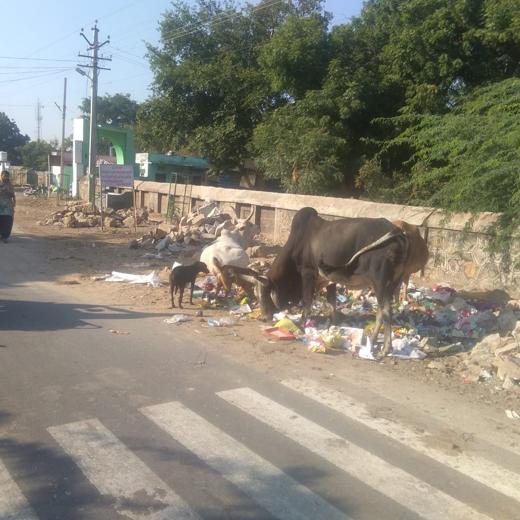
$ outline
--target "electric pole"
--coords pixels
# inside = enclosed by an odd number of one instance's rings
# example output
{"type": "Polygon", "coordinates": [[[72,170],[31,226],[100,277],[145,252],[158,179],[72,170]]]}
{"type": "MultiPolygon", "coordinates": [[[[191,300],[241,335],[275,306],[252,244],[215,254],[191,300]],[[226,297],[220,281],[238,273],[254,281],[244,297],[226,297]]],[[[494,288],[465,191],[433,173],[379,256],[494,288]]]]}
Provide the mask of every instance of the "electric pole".
{"type": "Polygon", "coordinates": [[[66,114],[66,101],[67,83],[67,79],[65,76],[64,80],[63,101],[62,107],[61,107],[55,103],[58,108],[62,114],[62,128],[61,143],[60,166],[60,175],[59,188],[63,188],[64,176],[64,142],[65,136],[66,114]]]}
{"type": "Polygon", "coordinates": [[[43,107],[40,102],[39,97],[37,100],[36,114],[37,130],[37,141],[39,142],[41,139],[41,123],[43,118],[41,112],[41,110],[43,107]]]}
{"type": "Polygon", "coordinates": [[[111,58],[99,57],[98,52],[101,47],[110,42],[110,38],[100,44],[98,38],[99,29],[97,27],[97,19],[91,32],[93,40],[91,43],[83,32],[83,28],[80,34],[85,39],[89,46],[87,50],[89,55],[79,54],[80,57],[91,59],[91,64],[78,64],[79,67],[89,68],[92,70],[91,75],[91,95],[90,118],[89,145],[88,185],[89,191],[89,201],[94,203],[94,192],[92,182],[95,176],[96,161],[97,153],[97,102],[98,80],[99,70],[111,70],[98,65],[99,60],[111,61],[111,58]]]}

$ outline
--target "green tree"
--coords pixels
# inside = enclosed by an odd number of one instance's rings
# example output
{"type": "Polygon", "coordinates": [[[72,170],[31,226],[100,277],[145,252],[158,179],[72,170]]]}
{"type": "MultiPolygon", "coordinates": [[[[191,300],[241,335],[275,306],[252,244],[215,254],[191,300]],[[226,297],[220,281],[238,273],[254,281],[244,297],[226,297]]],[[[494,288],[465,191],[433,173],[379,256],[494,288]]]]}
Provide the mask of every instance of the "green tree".
{"type": "Polygon", "coordinates": [[[369,195],[397,201],[445,208],[452,211],[489,211],[502,213],[502,227],[510,230],[520,225],[520,177],[517,170],[520,160],[520,128],[517,121],[520,116],[520,79],[514,78],[478,88],[448,114],[418,116],[395,138],[386,142],[376,157],[364,167],[362,179],[369,188],[369,195]],[[395,156],[402,154],[404,149],[407,158],[396,171],[387,168],[395,156]]]}
{"type": "Polygon", "coordinates": [[[29,136],[21,134],[18,127],[14,121],[10,119],[5,113],[0,112],[0,151],[4,151],[7,152],[9,161],[14,164],[19,164],[20,160],[21,160],[18,148],[26,143],[30,139],[29,136]]]}
{"type": "Polygon", "coordinates": [[[216,169],[240,167],[249,154],[248,150],[254,129],[266,112],[279,105],[282,95],[272,91],[270,83],[258,64],[260,47],[270,39],[275,31],[288,16],[307,15],[320,9],[321,0],[310,0],[290,2],[275,2],[264,0],[255,6],[249,5],[241,12],[233,3],[214,0],[200,0],[194,8],[183,2],[174,2],[171,10],[166,12],[161,23],[161,41],[159,46],[149,46],[150,62],[155,75],[154,84],[154,95],[145,105],[138,115],[138,138],[140,145],[162,150],[175,150],[184,149],[209,158],[216,169]]]}
{"type": "Polygon", "coordinates": [[[45,141],[41,140],[39,141],[30,141],[26,143],[18,149],[22,159],[22,166],[40,171],[48,171],[48,156],[54,149],[53,145],[45,141]]]}
{"type": "MultiPolygon", "coordinates": [[[[137,111],[139,106],[137,102],[131,99],[130,94],[117,93],[113,95],[107,95],[97,98],[97,122],[101,124],[112,125],[123,127],[133,126],[135,124],[137,111]]],[[[90,98],[84,98],[79,108],[86,115],[90,115],[90,98]]]]}
{"type": "Polygon", "coordinates": [[[316,13],[306,18],[291,16],[276,30],[271,40],[261,47],[259,61],[263,72],[269,79],[273,90],[283,93],[293,98],[302,98],[308,90],[312,90],[320,88],[327,69],[329,58],[329,44],[327,30],[330,17],[316,13]]]}
{"type": "Polygon", "coordinates": [[[344,160],[349,145],[334,123],[336,108],[333,101],[322,95],[322,91],[312,91],[301,101],[279,108],[255,129],[253,144],[257,153],[257,162],[267,178],[279,179],[286,190],[303,193],[328,193],[340,185],[344,177],[344,160]]]}

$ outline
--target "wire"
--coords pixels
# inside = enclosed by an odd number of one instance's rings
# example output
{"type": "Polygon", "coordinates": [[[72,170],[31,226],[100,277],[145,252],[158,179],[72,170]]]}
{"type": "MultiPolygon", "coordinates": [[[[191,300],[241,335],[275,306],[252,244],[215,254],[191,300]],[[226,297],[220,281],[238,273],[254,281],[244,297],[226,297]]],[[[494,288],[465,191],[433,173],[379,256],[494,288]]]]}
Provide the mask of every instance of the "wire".
{"type": "MultiPolygon", "coordinates": [[[[31,74],[42,72],[41,73],[45,72],[39,69],[35,70],[36,69],[30,69],[32,70],[27,70],[7,71],[5,72],[1,71],[0,74],[5,75],[10,75],[31,74]]],[[[59,67],[61,68],[55,67],[57,68],[46,68],[48,69],[52,72],[58,72],[63,71],[70,70],[70,67],[59,67]]]]}
{"type": "Polygon", "coordinates": [[[17,79],[12,79],[0,80],[0,84],[12,83],[21,81],[25,81],[33,79],[39,78],[64,72],[67,70],[74,70],[71,68],[67,69],[58,71],[53,71],[44,73],[30,77],[19,78],[17,79]]]}
{"type": "Polygon", "coordinates": [[[135,54],[133,54],[125,50],[112,45],[110,45],[110,49],[111,48],[122,53],[126,54],[131,57],[133,57],[139,60],[146,61],[143,56],[139,56],[135,54]]]}
{"type": "MultiPolygon", "coordinates": [[[[212,19],[206,22],[200,22],[189,28],[184,31],[180,30],[174,31],[171,38],[167,33],[161,37],[162,43],[170,42],[197,32],[201,27],[207,25],[211,26],[214,24],[220,23],[243,14],[244,8],[243,10],[226,15],[224,15],[220,18],[215,20],[216,16],[212,19]]],[[[251,13],[272,7],[285,1],[286,0],[271,0],[273,1],[267,2],[263,5],[260,5],[251,9],[251,13]]]]}
{"type": "Polygon", "coordinates": [[[0,59],[5,59],[22,60],[43,61],[48,61],[69,62],[75,62],[78,60],[74,59],[74,60],[70,59],[66,59],[44,58],[36,58],[22,57],[4,56],[0,56],[0,59]]]}
{"type": "Polygon", "coordinates": [[[134,60],[129,59],[124,56],[118,54],[114,54],[118,59],[122,61],[130,64],[136,66],[148,69],[149,67],[143,63],[138,62],[134,60]]]}

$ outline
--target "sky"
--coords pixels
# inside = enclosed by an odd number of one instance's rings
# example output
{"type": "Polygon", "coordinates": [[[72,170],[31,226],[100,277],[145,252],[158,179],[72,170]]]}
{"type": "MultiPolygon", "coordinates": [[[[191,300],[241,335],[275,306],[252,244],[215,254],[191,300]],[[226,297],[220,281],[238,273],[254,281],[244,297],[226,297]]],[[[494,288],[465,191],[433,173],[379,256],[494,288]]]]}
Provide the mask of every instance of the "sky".
{"type": "MultiPolygon", "coordinates": [[[[153,77],[145,57],[145,42],[156,43],[158,39],[158,24],[162,14],[171,7],[169,0],[56,0],[49,2],[38,0],[1,1],[2,41],[0,48],[0,110],[16,123],[21,133],[37,139],[37,111],[38,99],[41,106],[40,136],[44,140],[61,139],[63,89],[65,76],[67,81],[66,137],[72,133],[72,119],[80,115],[79,106],[84,98],[89,96],[89,80],[75,71],[77,65],[89,61],[78,57],[78,53],[87,54],[87,43],[80,35],[81,28],[92,42],[93,21],[98,20],[99,39],[104,42],[109,34],[111,42],[102,48],[101,55],[112,57],[112,62],[105,62],[111,70],[100,72],[98,95],[127,93],[139,103],[150,96],[150,87],[153,77]]],[[[324,9],[334,14],[333,24],[342,24],[360,13],[363,0],[324,0],[324,9]]],[[[252,5],[259,0],[251,0],[252,5]]]]}

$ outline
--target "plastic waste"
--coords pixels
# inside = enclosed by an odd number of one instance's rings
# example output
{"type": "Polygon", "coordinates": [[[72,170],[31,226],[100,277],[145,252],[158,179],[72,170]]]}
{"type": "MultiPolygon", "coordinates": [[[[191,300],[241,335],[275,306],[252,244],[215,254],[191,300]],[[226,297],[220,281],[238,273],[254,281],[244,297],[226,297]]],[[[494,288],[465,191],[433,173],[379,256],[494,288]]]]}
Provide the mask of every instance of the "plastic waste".
{"type": "Polygon", "coordinates": [[[252,310],[250,306],[246,303],[244,304],[232,306],[229,313],[241,315],[242,314],[247,314],[251,313],[252,310]]]}
{"type": "Polygon", "coordinates": [[[147,284],[153,287],[159,287],[161,284],[158,274],[154,271],[147,275],[140,275],[124,273],[113,271],[109,277],[104,280],[110,282],[126,282],[132,284],[147,284]]]}
{"type": "Polygon", "coordinates": [[[216,319],[208,319],[207,323],[208,323],[209,326],[214,327],[227,327],[232,326],[236,324],[236,320],[232,318],[228,317],[222,317],[224,318],[216,319]]]}
{"type": "Polygon", "coordinates": [[[170,324],[179,324],[188,321],[192,320],[191,319],[188,315],[184,314],[176,314],[171,317],[167,319],[164,320],[165,323],[170,324]]]}
{"type": "Polygon", "coordinates": [[[263,334],[266,336],[273,339],[282,340],[292,340],[296,339],[295,335],[291,332],[285,329],[274,327],[263,330],[263,334]]]}
{"type": "Polygon", "coordinates": [[[295,335],[301,334],[301,332],[299,328],[293,321],[286,317],[285,317],[280,320],[274,325],[275,328],[284,329],[294,334],[295,335]]]}

